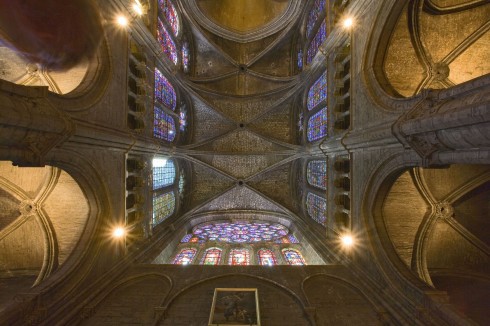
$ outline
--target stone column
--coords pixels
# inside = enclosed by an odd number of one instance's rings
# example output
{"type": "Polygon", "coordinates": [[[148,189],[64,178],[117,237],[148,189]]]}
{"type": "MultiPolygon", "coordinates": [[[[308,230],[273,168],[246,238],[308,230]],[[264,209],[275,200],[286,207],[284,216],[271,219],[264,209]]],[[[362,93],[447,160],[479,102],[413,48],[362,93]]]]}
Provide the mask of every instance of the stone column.
{"type": "Polygon", "coordinates": [[[490,74],[444,90],[424,90],[421,101],[410,110],[401,116],[393,127],[394,134],[405,147],[414,149],[422,158],[425,166],[440,165],[459,163],[488,164],[490,160],[490,74]]]}

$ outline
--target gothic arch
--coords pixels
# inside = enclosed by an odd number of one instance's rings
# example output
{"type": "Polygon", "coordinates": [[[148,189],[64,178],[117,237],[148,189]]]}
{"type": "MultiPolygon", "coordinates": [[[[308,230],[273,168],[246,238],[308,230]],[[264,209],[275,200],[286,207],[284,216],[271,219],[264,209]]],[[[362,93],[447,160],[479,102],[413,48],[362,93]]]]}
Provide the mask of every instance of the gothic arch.
{"type": "Polygon", "coordinates": [[[308,306],[315,307],[315,317],[317,324],[321,325],[334,324],[348,324],[379,325],[379,310],[360,289],[349,281],[325,274],[315,274],[302,281],[302,289],[307,301],[308,306]],[[355,310],[355,314],[351,313],[355,310]]]}
{"type": "Polygon", "coordinates": [[[424,0],[413,0],[406,2],[392,0],[384,2],[378,13],[377,20],[371,33],[364,60],[364,77],[373,99],[388,110],[403,110],[411,107],[421,99],[420,92],[427,88],[439,89],[453,86],[488,73],[490,69],[481,59],[485,52],[480,43],[489,36],[490,25],[487,19],[490,6],[483,1],[462,2],[452,7],[438,7],[438,1],[424,0]],[[474,56],[475,60],[470,67],[466,63],[468,54],[474,56]]]}
{"type": "Polygon", "coordinates": [[[88,62],[86,74],[81,82],[74,90],[67,94],[61,95],[53,93],[49,93],[48,98],[58,107],[62,108],[67,111],[76,112],[90,110],[104,95],[111,80],[112,68],[112,63],[110,46],[106,35],[104,35],[98,49],[92,58],[88,62]]]}
{"type": "MultiPolygon", "coordinates": [[[[416,161],[400,161],[396,163],[390,163],[390,168],[385,168],[381,175],[377,175],[376,196],[367,196],[375,199],[371,202],[364,200],[364,205],[369,204],[366,223],[374,223],[376,240],[371,236],[373,246],[382,250],[377,250],[380,267],[391,281],[399,280],[407,283],[401,287],[414,286],[420,291],[427,291],[428,287],[443,291],[449,291],[449,299],[458,309],[458,304],[462,304],[461,294],[474,283],[468,275],[466,283],[457,281],[454,286],[447,282],[452,277],[459,277],[458,273],[469,275],[483,275],[488,272],[490,261],[488,247],[488,235],[479,231],[479,227],[484,229],[489,212],[487,202],[490,189],[490,173],[487,165],[452,165],[446,168],[430,169],[421,169],[416,161]],[[436,282],[431,278],[436,275],[436,282]]],[[[470,309],[459,307],[461,312],[467,312],[469,318],[478,319],[483,317],[480,308],[470,309]]]]}
{"type": "Polygon", "coordinates": [[[83,308],[80,314],[81,325],[88,325],[101,324],[109,318],[112,323],[118,323],[125,324],[129,322],[138,323],[144,320],[151,320],[154,318],[155,308],[165,299],[172,289],[172,282],[169,277],[164,274],[156,273],[145,273],[127,277],[113,285],[106,291],[102,297],[98,297],[89,304],[83,308]],[[141,303],[131,309],[131,311],[127,311],[127,305],[131,305],[135,301],[141,303]],[[115,309],[119,313],[118,316],[114,316],[115,309]],[[127,319],[129,317],[134,319],[127,319]]]}
{"type": "Polygon", "coordinates": [[[193,304],[192,300],[199,298],[208,302],[212,302],[213,290],[218,287],[225,288],[234,286],[239,278],[242,287],[253,288],[258,288],[259,294],[259,305],[262,306],[272,302],[281,302],[281,304],[276,306],[270,306],[265,310],[261,310],[261,318],[267,318],[267,314],[273,314],[278,307],[284,305],[289,308],[280,310],[281,315],[289,314],[288,320],[291,324],[298,325],[313,325],[311,318],[306,312],[304,300],[290,289],[276,282],[261,277],[243,273],[233,273],[204,279],[187,286],[167,299],[162,305],[166,307],[164,317],[160,319],[158,325],[172,325],[173,319],[181,321],[188,320],[188,323],[197,319],[207,321],[209,316],[209,311],[203,311],[197,316],[184,316],[178,312],[179,307],[185,307],[193,304]],[[267,291],[261,291],[261,288],[267,288],[267,291]]]}

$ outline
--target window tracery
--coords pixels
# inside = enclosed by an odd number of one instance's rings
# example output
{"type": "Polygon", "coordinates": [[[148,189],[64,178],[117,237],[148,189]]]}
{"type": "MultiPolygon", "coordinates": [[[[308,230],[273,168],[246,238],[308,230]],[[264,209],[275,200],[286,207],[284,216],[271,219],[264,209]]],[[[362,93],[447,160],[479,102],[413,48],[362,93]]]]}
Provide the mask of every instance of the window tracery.
{"type": "Polygon", "coordinates": [[[245,220],[231,221],[220,220],[212,222],[205,222],[194,227],[192,233],[187,234],[182,237],[176,251],[179,252],[183,249],[188,248],[195,248],[201,253],[195,260],[194,264],[209,265],[249,265],[253,264],[260,265],[275,265],[284,264],[285,262],[282,258],[282,253],[281,249],[294,249],[298,252],[302,251],[302,246],[298,240],[290,231],[287,227],[281,224],[262,221],[253,221],[245,220]],[[232,238],[235,235],[241,236],[236,238],[232,238]]]}
{"type": "Polygon", "coordinates": [[[206,250],[201,261],[201,265],[219,265],[221,259],[222,249],[215,247],[213,247],[206,250]]]}
{"type": "Polygon", "coordinates": [[[300,252],[294,249],[288,249],[290,248],[286,249],[283,249],[282,252],[284,256],[285,259],[289,265],[306,265],[305,261],[300,252]]]}
{"type": "Polygon", "coordinates": [[[315,2],[309,13],[307,21],[306,31],[306,35],[308,39],[311,35],[313,30],[318,20],[323,14],[325,11],[326,0],[315,0],[315,2]]]}
{"type": "Polygon", "coordinates": [[[272,250],[268,249],[260,249],[257,254],[258,256],[259,264],[262,265],[272,266],[277,264],[277,262],[274,254],[272,250]]]}
{"type": "Polygon", "coordinates": [[[165,140],[165,141],[172,142],[175,138],[176,134],[176,130],[174,118],[168,114],[164,112],[161,108],[154,106],[154,137],[165,140]]]}
{"type": "Polygon", "coordinates": [[[155,158],[153,161],[153,190],[154,190],[173,184],[175,179],[176,173],[175,166],[173,161],[161,158],[155,158]]]}
{"type": "Polygon", "coordinates": [[[173,3],[169,0],[160,0],[158,1],[160,9],[162,12],[165,18],[172,30],[174,36],[178,36],[179,32],[180,25],[180,21],[178,13],[173,3]]]}
{"type": "Polygon", "coordinates": [[[327,106],[318,112],[311,116],[308,121],[307,134],[308,141],[311,142],[315,141],[327,136],[327,106]]]}
{"type": "Polygon", "coordinates": [[[309,216],[317,222],[325,226],[326,222],[326,214],[327,206],[326,199],[312,193],[307,193],[306,203],[307,209],[309,216]]]}
{"type": "Polygon", "coordinates": [[[160,19],[159,17],[157,20],[157,39],[161,46],[162,50],[167,56],[174,64],[177,64],[178,60],[177,48],[171,36],[160,19]]]}
{"type": "Polygon", "coordinates": [[[307,99],[307,107],[309,111],[313,110],[319,104],[326,100],[327,96],[327,83],[326,72],[324,72],[315,82],[310,88],[308,92],[307,99]]]}
{"type": "Polygon", "coordinates": [[[327,35],[326,28],[326,24],[324,19],[323,21],[319,28],[314,37],[311,41],[307,49],[306,62],[309,65],[317,53],[319,48],[323,43],[326,39],[327,35]]]}
{"type": "Polygon", "coordinates": [[[157,225],[167,218],[172,215],[175,209],[175,196],[173,191],[161,194],[154,193],[153,198],[153,225],[157,225]]]}
{"type": "Polygon", "coordinates": [[[249,250],[241,248],[238,248],[230,250],[229,261],[229,265],[250,265],[250,255],[249,250]]]}
{"type": "Polygon", "coordinates": [[[173,111],[175,111],[176,107],[177,100],[176,93],[174,88],[165,76],[157,69],[155,69],[155,78],[154,80],[155,84],[154,88],[155,102],[160,104],[173,111]]]}
{"type": "Polygon", "coordinates": [[[231,243],[251,243],[265,241],[271,241],[286,236],[289,232],[286,227],[277,223],[240,221],[238,222],[219,222],[200,225],[193,229],[193,234],[201,240],[206,241],[217,241],[231,243]]]}
{"type": "Polygon", "coordinates": [[[317,160],[308,162],[307,169],[307,180],[310,185],[317,187],[321,189],[326,190],[326,183],[327,163],[325,160],[317,160]]]}
{"type": "Polygon", "coordinates": [[[177,254],[172,264],[183,265],[191,264],[197,252],[197,250],[193,248],[184,248],[177,254]]]}

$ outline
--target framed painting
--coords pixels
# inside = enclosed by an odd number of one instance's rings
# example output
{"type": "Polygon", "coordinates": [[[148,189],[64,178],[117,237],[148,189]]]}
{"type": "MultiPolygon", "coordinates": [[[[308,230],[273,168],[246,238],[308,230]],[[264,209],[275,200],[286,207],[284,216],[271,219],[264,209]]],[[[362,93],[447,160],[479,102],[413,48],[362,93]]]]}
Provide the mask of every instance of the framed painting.
{"type": "Polygon", "coordinates": [[[260,320],[258,294],[258,290],[255,288],[215,288],[209,321],[208,326],[227,326],[236,325],[247,326],[260,326],[260,320]]]}

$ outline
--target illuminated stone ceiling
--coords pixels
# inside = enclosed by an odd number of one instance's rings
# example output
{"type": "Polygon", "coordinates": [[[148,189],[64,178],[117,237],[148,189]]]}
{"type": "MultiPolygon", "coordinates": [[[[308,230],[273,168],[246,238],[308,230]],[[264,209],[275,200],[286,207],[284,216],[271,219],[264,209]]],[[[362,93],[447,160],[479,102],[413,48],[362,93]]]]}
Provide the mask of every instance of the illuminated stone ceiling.
{"type": "Polygon", "coordinates": [[[231,1],[227,0],[213,1],[200,0],[197,7],[208,16],[202,17],[192,9],[193,5],[184,6],[185,12],[190,13],[187,18],[194,22],[192,32],[197,47],[194,69],[188,83],[194,110],[192,139],[185,147],[186,153],[185,157],[193,163],[191,206],[190,213],[247,211],[283,213],[293,217],[299,209],[292,194],[291,181],[292,163],[301,157],[302,146],[298,144],[295,123],[292,119],[299,89],[294,88],[298,82],[291,59],[294,26],[301,15],[296,15],[296,20],[276,33],[247,42],[233,40],[233,35],[227,39],[215,32],[207,23],[208,18],[223,27],[236,31],[235,35],[273,23],[279,25],[292,22],[284,14],[291,5],[289,1],[231,1]]]}

